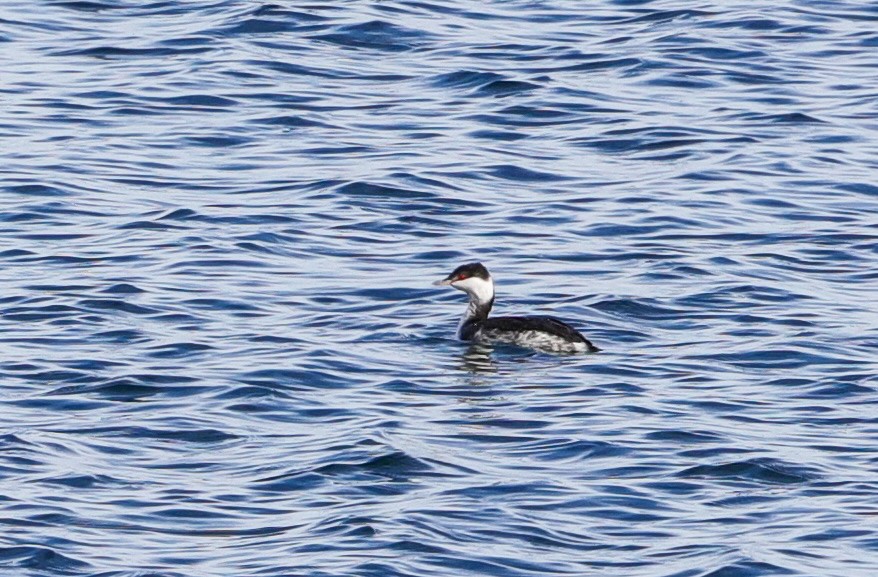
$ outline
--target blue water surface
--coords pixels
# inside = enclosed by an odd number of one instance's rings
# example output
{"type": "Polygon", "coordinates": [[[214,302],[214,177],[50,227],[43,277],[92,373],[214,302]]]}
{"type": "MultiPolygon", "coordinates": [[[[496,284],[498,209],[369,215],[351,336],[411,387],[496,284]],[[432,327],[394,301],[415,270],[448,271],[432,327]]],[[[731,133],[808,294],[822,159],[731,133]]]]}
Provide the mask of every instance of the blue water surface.
{"type": "Polygon", "coordinates": [[[878,563],[878,4],[863,1],[803,0],[694,3],[677,0],[426,0],[261,3],[245,1],[9,0],[0,6],[0,574],[14,576],[176,577],[375,576],[875,577],[878,563]],[[472,259],[484,261],[496,278],[498,313],[552,314],[571,321],[604,350],[597,355],[557,356],[514,348],[472,349],[453,337],[464,295],[430,283],[472,259]]]}

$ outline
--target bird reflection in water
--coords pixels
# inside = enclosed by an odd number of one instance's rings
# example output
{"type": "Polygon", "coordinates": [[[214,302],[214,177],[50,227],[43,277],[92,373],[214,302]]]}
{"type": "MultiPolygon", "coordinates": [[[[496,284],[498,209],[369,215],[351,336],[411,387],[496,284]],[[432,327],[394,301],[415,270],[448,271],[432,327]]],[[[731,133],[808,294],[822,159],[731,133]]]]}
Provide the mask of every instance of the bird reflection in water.
{"type": "Polygon", "coordinates": [[[462,355],[459,368],[474,373],[495,373],[499,370],[497,364],[491,356],[494,348],[489,345],[474,343],[467,348],[462,355]]]}

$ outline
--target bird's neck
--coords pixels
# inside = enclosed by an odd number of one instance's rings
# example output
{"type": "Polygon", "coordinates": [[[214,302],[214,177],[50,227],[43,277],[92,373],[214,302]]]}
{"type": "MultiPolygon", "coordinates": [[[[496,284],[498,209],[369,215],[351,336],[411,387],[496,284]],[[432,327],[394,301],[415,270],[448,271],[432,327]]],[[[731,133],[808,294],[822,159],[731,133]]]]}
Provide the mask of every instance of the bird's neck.
{"type": "Polygon", "coordinates": [[[469,301],[467,308],[459,324],[458,331],[460,336],[465,335],[470,327],[487,319],[494,302],[494,292],[492,280],[484,281],[473,287],[473,290],[468,291],[469,301]]]}

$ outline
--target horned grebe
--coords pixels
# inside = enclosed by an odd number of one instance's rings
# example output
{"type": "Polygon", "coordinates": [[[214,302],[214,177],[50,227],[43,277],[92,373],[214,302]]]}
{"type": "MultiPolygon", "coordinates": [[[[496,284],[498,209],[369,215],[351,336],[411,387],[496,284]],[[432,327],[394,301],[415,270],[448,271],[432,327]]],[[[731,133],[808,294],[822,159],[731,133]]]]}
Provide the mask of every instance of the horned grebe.
{"type": "Polygon", "coordinates": [[[555,318],[546,316],[500,317],[488,318],[494,302],[494,288],[493,281],[487,269],[479,262],[459,266],[444,279],[433,283],[437,285],[449,285],[468,294],[469,298],[468,307],[458,326],[458,335],[460,339],[489,344],[494,343],[505,343],[555,352],[596,352],[600,350],[571,326],[555,318]]]}

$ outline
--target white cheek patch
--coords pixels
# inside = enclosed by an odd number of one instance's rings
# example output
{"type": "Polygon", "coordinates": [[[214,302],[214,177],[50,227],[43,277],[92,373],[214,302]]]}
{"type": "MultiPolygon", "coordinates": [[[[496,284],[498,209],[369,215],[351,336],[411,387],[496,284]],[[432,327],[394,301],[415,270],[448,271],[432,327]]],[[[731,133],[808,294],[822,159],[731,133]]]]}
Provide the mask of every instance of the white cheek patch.
{"type": "Polygon", "coordinates": [[[494,294],[493,284],[492,280],[485,280],[478,277],[472,277],[459,281],[453,281],[452,286],[457,289],[464,291],[476,298],[480,302],[486,302],[493,298],[494,294]]]}

